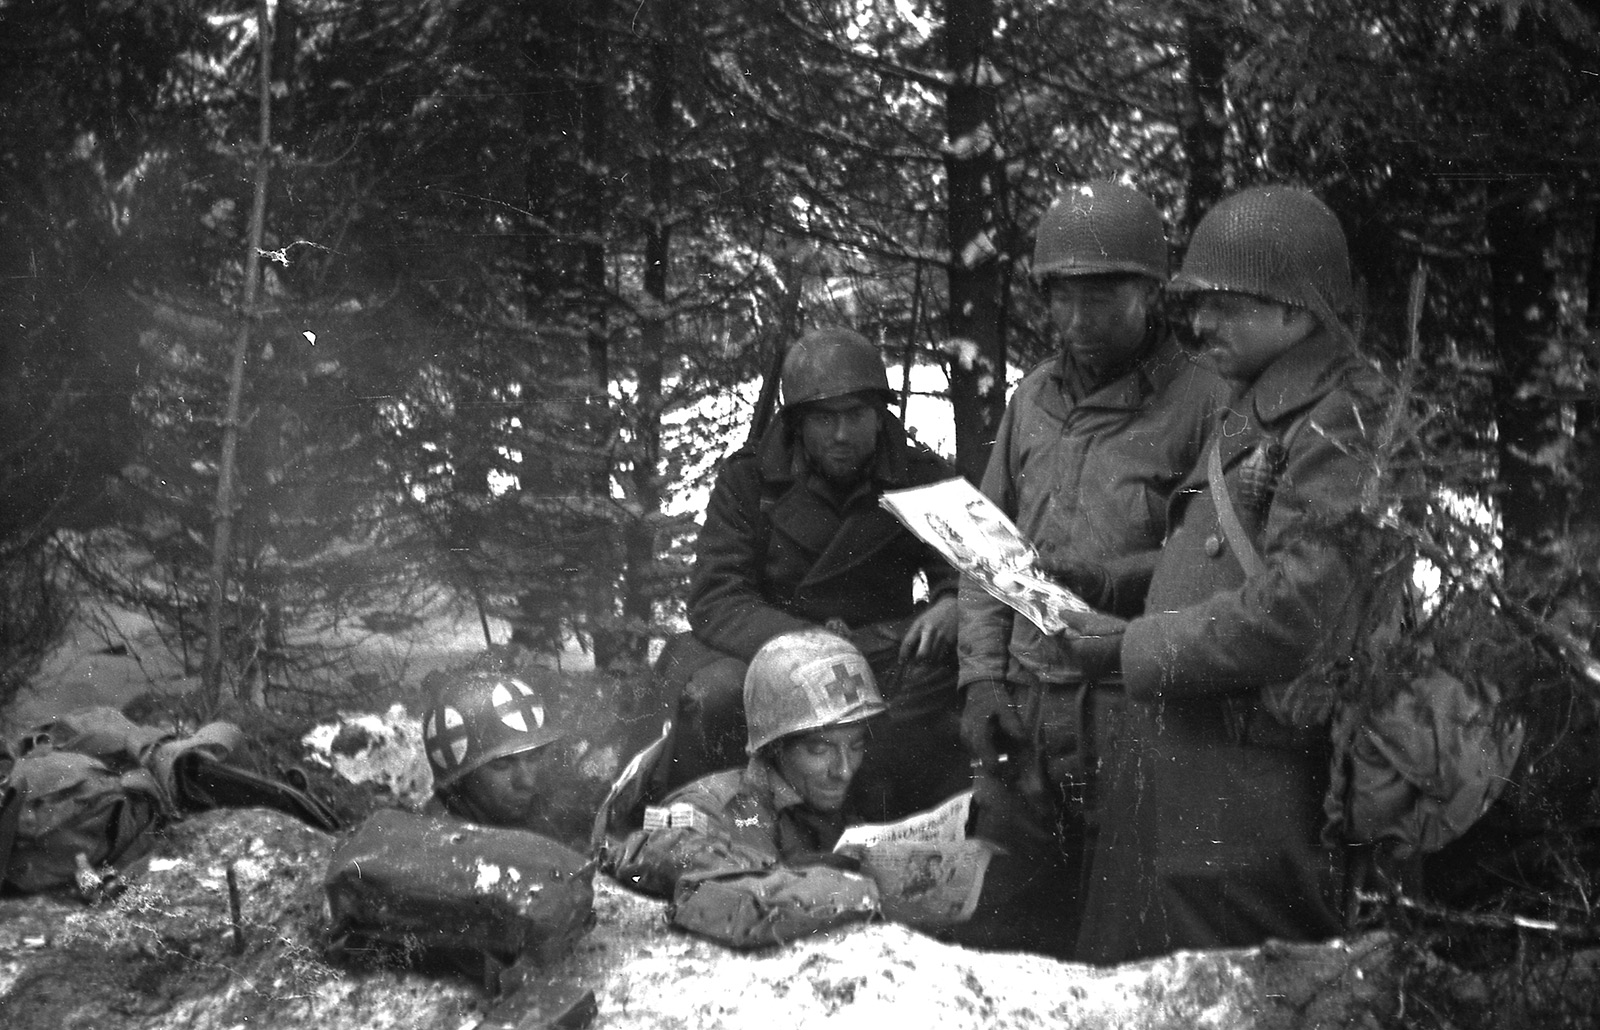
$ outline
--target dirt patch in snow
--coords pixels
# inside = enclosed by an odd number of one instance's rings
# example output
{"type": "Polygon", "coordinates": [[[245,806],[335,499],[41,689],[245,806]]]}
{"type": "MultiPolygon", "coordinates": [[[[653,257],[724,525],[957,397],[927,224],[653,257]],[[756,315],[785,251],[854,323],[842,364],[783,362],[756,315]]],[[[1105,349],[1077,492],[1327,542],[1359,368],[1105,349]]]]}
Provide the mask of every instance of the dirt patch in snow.
{"type": "MultiPolygon", "coordinates": [[[[976,952],[947,945],[898,926],[878,924],[843,929],[768,951],[742,955],[670,929],[662,905],[603,880],[596,883],[597,925],[572,954],[548,971],[554,979],[593,987],[599,1003],[598,1027],[633,1028],[923,1026],[927,1027],[1252,1028],[1357,1025],[1388,1004],[1388,938],[1184,955],[1102,970],[1028,955],[976,952]]],[[[108,1027],[219,1030],[256,1026],[334,1030],[382,1027],[451,1030],[477,1026],[490,999],[472,980],[399,969],[361,970],[328,964],[321,949],[326,917],[320,880],[333,839],[272,812],[209,812],[171,828],[121,900],[98,908],[49,897],[0,899],[0,1025],[13,1030],[64,1030],[108,1027]],[[229,912],[226,877],[231,862],[242,895],[241,952],[229,912]]]]}

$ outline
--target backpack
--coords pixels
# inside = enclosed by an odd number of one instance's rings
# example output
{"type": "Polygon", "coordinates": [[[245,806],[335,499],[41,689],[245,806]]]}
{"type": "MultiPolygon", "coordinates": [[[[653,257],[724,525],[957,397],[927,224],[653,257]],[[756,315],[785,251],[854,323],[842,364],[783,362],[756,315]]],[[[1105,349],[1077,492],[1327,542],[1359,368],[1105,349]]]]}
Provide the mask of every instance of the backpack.
{"type": "Polygon", "coordinates": [[[455,819],[384,808],[374,813],[334,849],[323,881],[331,915],[328,950],[336,958],[374,957],[396,959],[410,966],[442,965],[481,973],[488,990],[499,990],[501,975],[526,957],[545,965],[566,954],[593,923],[593,861],[555,841],[526,830],[488,827],[455,819]]]}
{"type": "Polygon", "coordinates": [[[1348,706],[1340,711],[1333,725],[1335,753],[1330,786],[1324,801],[1324,841],[1330,845],[1365,843],[1382,846],[1396,861],[1438,851],[1467,831],[1502,793],[1522,748],[1524,725],[1496,719],[1497,692],[1489,686],[1481,698],[1450,673],[1437,669],[1409,680],[1395,696],[1380,707],[1348,706]]]}
{"type": "MultiPolygon", "coordinates": [[[[1299,680],[1265,687],[1259,699],[1260,707],[1288,730],[1330,729],[1333,748],[1329,786],[1322,803],[1326,820],[1322,835],[1327,846],[1379,845],[1396,861],[1438,851],[1469,829],[1501,794],[1521,753],[1523,725],[1495,718],[1498,693],[1490,684],[1479,695],[1450,672],[1436,668],[1401,683],[1395,695],[1383,705],[1339,704],[1327,685],[1299,680]]],[[[1209,486],[1224,536],[1249,578],[1266,573],[1264,563],[1244,527],[1223,480],[1218,439],[1213,439],[1206,458],[1209,486]]],[[[1301,418],[1260,456],[1263,468],[1256,484],[1256,505],[1265,510],[1287,460],[1289,444],[1309,419],[1301,418]]]]}
{"type": "Polygon", "coordinates": [[[242,732],[232,723],[212,722],[188,737],[133,723],[114,708],[99,707],[65,715],[24,733],[16,743],[0,751],[0,886],[31,893],[77,884],[87,897],[103,887],[104,870],[135,861],[155,846],[154,832],[186,812],[228,804],[271,804],[324,829],[336,828],[339,820],[309,793],[221,763],[242,741],[242,732]]]}

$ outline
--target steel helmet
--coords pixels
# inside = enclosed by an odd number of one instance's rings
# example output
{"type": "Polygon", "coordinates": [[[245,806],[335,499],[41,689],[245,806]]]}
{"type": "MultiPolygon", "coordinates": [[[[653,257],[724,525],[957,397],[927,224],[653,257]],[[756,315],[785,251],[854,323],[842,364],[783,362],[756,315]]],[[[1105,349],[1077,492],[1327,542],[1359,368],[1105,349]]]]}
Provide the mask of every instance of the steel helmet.
{"type": "Polygon", "coordinates": [[[1110,181],[1092,181],[1075,185],[1053,203],[1038,225],[1031,273],[1039,283],[1050,277],[1119,274],[1139,274],[1163,283],[1168,277],[1168,250],[1163,218],[1153,201],[1139,190],[1110,181]]]}
{"type": "Polygon", "coordinates": [[[844,328],[824,328],[808,331],[790,349],[784,359],[781,381],[784,408],[790,409],[809,402],[834,398],[860,392],[874,392],[887,397],[892,395],[888,382],[886,370],[877,347],[859,333],[844,328]]]}
{"type": "Polygon", "coordinates": [[[818,628],[785,633],[770,640],[755,654],[744,677],[744,704],[748,728],[748,752],[752,755],[771,742],[795,733],[865,720],[887,711],[866,658],[852,643],[837,634],[818,628]]]}
{"type": "Polygon", "coordinates": [[[1171,292],[1227,291],[1248,294],[1309,310],[1326,321],[1351,309],[1355,300],[1347,242],[1337,217],[1322,201],[1306,190],[1285,186],[1250,187],[1224,200],[1205,215],[1196,229],[1181,268],[1170,285],[1171,292]]]}
{"type": "Polygon", "coordinates": [[[441,689],[423,721],[423,745],[434,772],[436,787],[449,787],[470,772],[495,759],[540,748],[564,736],[562,732],[550,725],[544,695],[519,677],[489,673],[472,673],[451,677],[441,689]]]}

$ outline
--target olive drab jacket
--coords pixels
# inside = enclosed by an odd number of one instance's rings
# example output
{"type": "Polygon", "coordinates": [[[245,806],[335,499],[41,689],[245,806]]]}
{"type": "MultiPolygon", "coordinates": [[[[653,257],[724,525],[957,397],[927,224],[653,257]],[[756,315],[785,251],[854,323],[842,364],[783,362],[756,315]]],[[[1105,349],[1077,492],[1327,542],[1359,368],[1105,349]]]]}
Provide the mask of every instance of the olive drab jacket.
{"type": "MultiPolygon", "coordinates": [[[[1168,496],[1198,459],[1208,419],[1232,389],[1210,372],[1198,367],[1164,335],[1146,358],[1118,379],[1088,391],[1067,354],[1059,355],[1035,367],[1017,387],[1002,419],[980,489],[1008,515],[1034,547],[1081,560],[1115,567],[1117,578],[1138,581],[1132,595],[1141,593],[1165,534],[1168,496]]],[[[960,684],[983,680],[1077,682],[1081,677],[1069,651],[970,581],[961,586],[960,684]]]]}
{"type": "Polygon", "coordinates": [[[688,606],[689,622],[697,639],[746,663],[771,637],[841,618],[852,630],[913,614],[913,583],[919,572],[924,574],[933,600],[956,591],[958,573],[930,547],[922,543],[877,502],[884,490],[924,485],[956,476],[954,469],[930,451],[909,441],[900,420],[885,412],[872,474],[847,496],[839,497],[820,476],[811,476],[802,450],[780,418],[752,450],[740,450],[726,461],[711,496],[699,540],[688,606]]]}
{"type": "Polygon", "coordinates": [[[1142,616],[1129,623],[1120,649],[1126,698],[1096,695],[1095,723],[1101,763],[1094,818],[1099,828],[1090,869],[1078,957],[1087,961],[1120,962],[1179,949],[1253,945],[1268,938],[1314,940],[1339,933],[1335,855],[1319,846],[1321,803],[1327,783],[1328,735],[1325,725],[1290,726],[1267,710],[1276,690],[1314,667],[1319,656],[1346,653],[1373,576],[1329,531],[1358,506],[1366,473],[1364,432],[1380,423],[1381,382],[1347,347],[1320,332],[1278,357],[1216,421],[1212,429],[1230,502],[1264,562],[1264,572],[1248,578],[1221,525],[1204,456],[1170,499],[1168,536],[1153,573],[1142,616]]]}
{"type": "Polygon", "coordinates": [[[778,943],[825,927],[870,916],[879,909],[874,881],[858,873],[823,864],[852,818],[843,813],[829,815],[811,809],[765,757],[756,756],[745,767],[708,775],[670,794],[661,806],[647,810],[646,827],[629,834],[607,864],[607,871],[621,883],[643,892],[674,899],[669,915],[675,924],[740,948],[778,943]]]}

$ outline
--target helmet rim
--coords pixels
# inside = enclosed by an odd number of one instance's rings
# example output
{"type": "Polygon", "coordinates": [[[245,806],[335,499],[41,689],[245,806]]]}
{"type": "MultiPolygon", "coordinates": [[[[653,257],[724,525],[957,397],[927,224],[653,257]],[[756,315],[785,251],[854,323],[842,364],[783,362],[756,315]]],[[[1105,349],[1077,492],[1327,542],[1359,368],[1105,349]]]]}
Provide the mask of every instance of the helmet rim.
{"type": "Polygon", "coordinates": [[[542,749],[566,736],[565,731],[553,726],[545,696],[519,677],[477,672],[451,680],[441,689],[423,718],[423,744],[437,788],[449,788],[466,776],[496,759],[542,749]]]}
{"type": "Polygon", "coordinates": [[[745,676],[744,694],[747,728],[747,754],[754,755],[773,742],[798,733],[867,721],[889,710],[878,691],[870,666],[856,646],[837,634],[818,628],[782,634],[768,641],[752,659],[745,676]]]}

